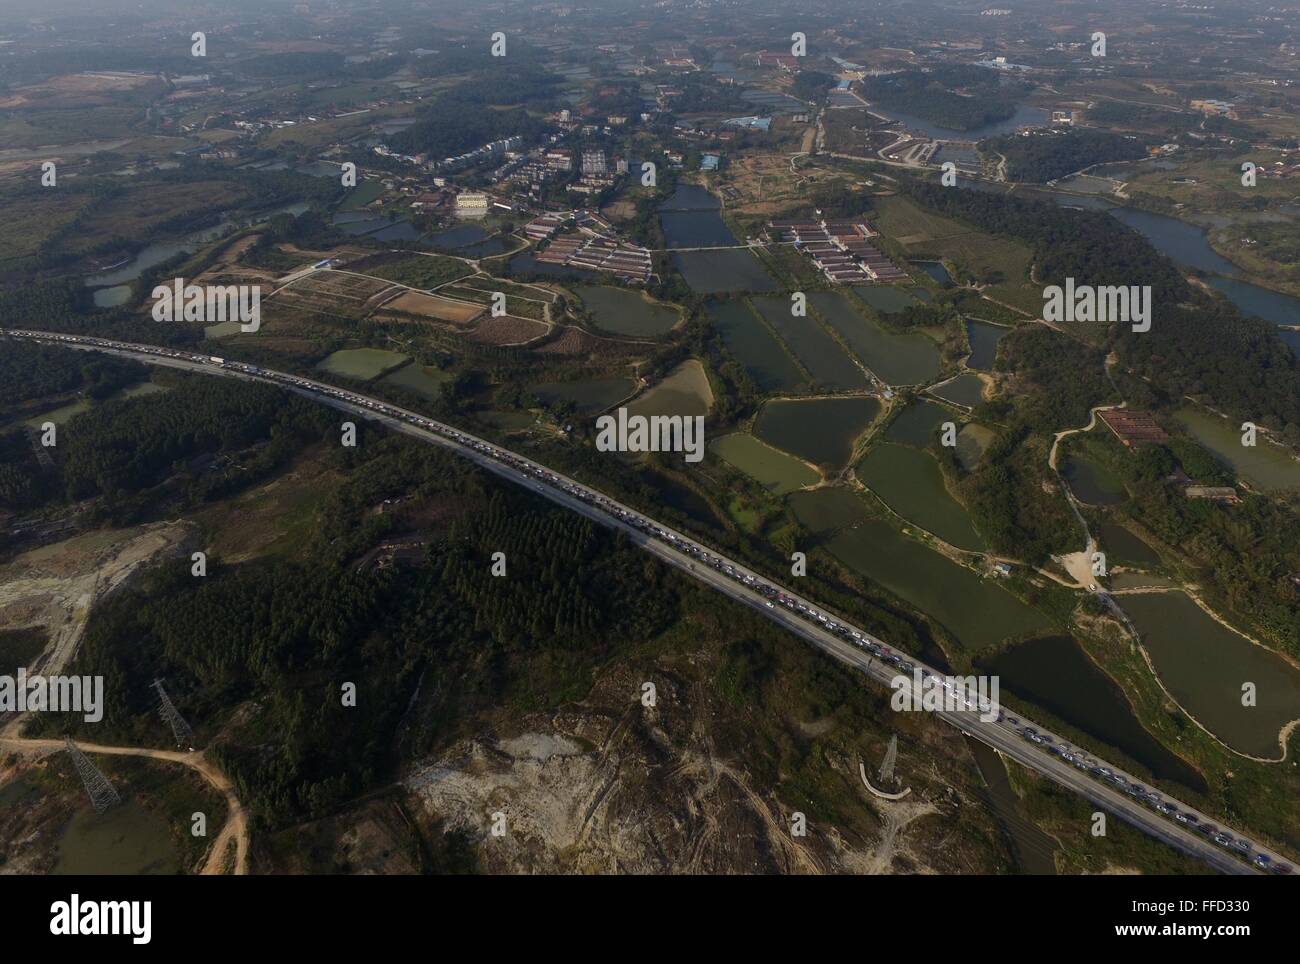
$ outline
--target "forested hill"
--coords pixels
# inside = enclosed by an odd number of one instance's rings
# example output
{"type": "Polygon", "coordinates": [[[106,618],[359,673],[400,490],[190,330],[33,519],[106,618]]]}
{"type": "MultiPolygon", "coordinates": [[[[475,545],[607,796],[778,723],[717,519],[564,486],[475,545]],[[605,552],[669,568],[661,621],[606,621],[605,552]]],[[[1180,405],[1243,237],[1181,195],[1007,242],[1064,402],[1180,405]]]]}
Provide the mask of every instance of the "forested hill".
{"type": "Polygon", "coordinates": [[[1125,135],[1084,128],[1070,129],[1026,135],[1016,134],[987,139],[980,144],[980,150],[1001,153],[1007,160],[1009,178],[1014,181],[1041,182],[1051,181],[1099,163],[1139,159],[1146,156],[1148,139],[1134,135],[1125,135]]]}
{"type": "Polygon", "coordinates": [[[1010,118],[1016,111],[1014,91],[1002,85],[999,73],[984,68],[968,66],[949,66],[930,71],[909,70],[883,76],[866,78],[862,83],[862,95],[869,100],[905,113],[909,113],[936,124],[958,130],[971,130],[1010,118]],[[953,92],[951,88],[964,88],[964,95],[953,92]]]}
{"type": "MultiPolygon", "coordinates": [[[[0,434],[0,508],[19,511],[66,504],[98,496],[112,497],[104,510],[121,525],[154,516],[165,493],[171,510],[226,495],[263,478],[307,445],[324,437],[332,424],[322,408],[270,386],[242,384],[226,379],[196,375],[179,379],[166,393],[105,401],[76,417],[62,429],[50,466],[40,465],[21,426],[0,434]],[[197,457],[238,455],[226,469],[207,471],[192,479],[182,468],[197,457]]],[[[36,391],[48,385],[68,386],[76,376],[92,391],[101,384],[101,366],[108,366],[109,385],[135,380],[149,372],[145,367],[63,349],[40,349],[41,368],[27,381],[36,391]]],[[[30,361],[31,353],[17,355],[30,361]]]]}
{"type": "Polygon", "coordinates": [[[906,194],[927,207],[988,232],[1021,239],[1034,248],[1036,276],[1044,285],[1063,284],[1066,278],[1074,278],[1076,284],[1107,285],[1151,285],[1155,305],[1173,305],[1192,297],[1192,290],[1172,261],[1157,252],[1142,235],[1104,212],[1067,209],[1051,203],[974,190],[957,190],[919,179],[903,179],[899,185],[906,194]]]}
{"type": "Polygon", "coordinates": [[[1139,234],[1105,212],[1070,210],[1053,204],[980,191],[953,189],[915,179],[899,179],[900,190],[927,207],[988,232],[1024,240],[1033,246],[1037,278],[1046,287],[1072,277],[1077,285],[1151,285],[1154,318],[1150,332],[1135,333],[1126,325],[1113,326],[1112,334],[1120,362],[1148,380],[1155,391],[1169,400],[1196,395],[1222,411],[1282,431],[1294,442],[1300,442],[1300,363],[1280,339],[1275,327],[1258,319],[1244,319],[1228,301],[1211,299],[1186,281],[1175,265],[1139,234]]]}
{"type": "Polygon", "coordinates": [[[1199,398],[1239,419],[1249,420],[1281,432],[1291,445],[1300,445],[1300,362],[1279,337],[1275,325],[1256,319],[1243,319],[1227,301],[1212,305],[1174,306],[1159,313],[1150,333],[1133,333],[1125,326],[1118,327],[1115,348],[1123,362],[1176,400],[1185,395],[1199,398]]]}
{"type": "Polygon", "coordinates": [[[427,153],[436,159],[460,155],[492,141],[518,135],[531,142],[550,129],[542,118],[529,113],[523,106],[549,107],[563,79],[535,64],[512,64],[507,67],[499,67],[491,77],[464,83],[419,112],[416,124],[390,138],[391,148],[402,153],[427,153]]]}
{"type": "MultiPolygon", "coordinates": [[[[95,737],[152,744],[160,737],[150,679],[165,674],[203,740],[222,730],[211,750],[261,823],[276,826],[323,815],[389,777],[400,762],[477,729],[477,714],[552,705],[587,694],[593,671],[629,640],[654,639],[680,617],[681,578],[592,521],[541,502],[522,489],[481,476],[453,455],[406,439],[379,436],[348,456],[354,461],[346,482],[323,505],[304,562],[223,563],[213,558],[207,578],[196,582],[187,561],[153,570],[132,590],[107,600],[97,610],[77,660],[77,672],[106,675],[107,707],[95,737]],[[411,568],[358,568],[356,558],[389,537],[397,514],[375,515],[373,504],[400,495],[413,514],[441,520],[431,532],[427,563],[411,568]],[[259,701],[255,724],[225,728],[233,711],[250,698],[259,701]],[[356,709],[342,705],[340,682],[357,684],[356,709]],[[508,579],[492,575],[492,553],[506,553],[508,579]]],[[[83,728],[79,717],[45,714],[36,724],[43,733],[83,728]]]]}
{"type": "Polygon", "coordinates": [[[0,353],[0,406],[6,406],[67,392],[79,391],[94,399],[106,398],[125,385],[146,379],[150,370],[141,363],[99,355],[94,355],[20,341],[7,341],[0,353]]]}

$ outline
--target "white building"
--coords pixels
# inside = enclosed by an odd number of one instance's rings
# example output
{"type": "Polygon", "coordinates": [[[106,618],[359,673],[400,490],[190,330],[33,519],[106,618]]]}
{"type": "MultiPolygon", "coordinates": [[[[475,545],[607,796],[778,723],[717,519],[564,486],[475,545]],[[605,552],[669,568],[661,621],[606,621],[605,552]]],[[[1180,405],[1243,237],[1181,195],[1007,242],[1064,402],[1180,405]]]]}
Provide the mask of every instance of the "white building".
{"type": "Polygon", "coordinates": [[[481,218],[487,215],[491,202],[489,196],[484,193],[461,193],[456,196],[455,214],[459,218],[481,218]]]}

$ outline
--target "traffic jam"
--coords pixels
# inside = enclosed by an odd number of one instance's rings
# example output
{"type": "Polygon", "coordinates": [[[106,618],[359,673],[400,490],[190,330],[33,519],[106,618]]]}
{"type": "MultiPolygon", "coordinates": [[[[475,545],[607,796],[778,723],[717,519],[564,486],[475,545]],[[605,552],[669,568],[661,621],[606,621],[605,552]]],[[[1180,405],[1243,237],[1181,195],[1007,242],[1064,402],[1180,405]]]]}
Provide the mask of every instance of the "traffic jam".
{"type": "MultiPolygon", "coordinates": [[[[705,565],[759,596],[768,610],[781,606],[797,618],[864,650],[904,674],[912,674],[918,664],[877,639],[850,626],[678,534],[588,488],[477,437],[403,409],[320,382],[235,361],[168,348],[112,341],[89,337],[9,329],[4,334],[37,340],[172,358],[184,362],[228,370],[341,401],[433,433],[532,478],[539,489],[549,486],[600,510],[607,515],[678,552],[705,565]]],[[[1292,867],[1259,851],[1252,843],[1173,805],[1158,792],[1090,756],[1086,752],[982,700],[976,700],[944,680],[943,685],[972,712],[996,711],[996,724],[1013,730],[1025,741],[1077,768],[1165,817],[1174,820],[1259,869],[1278,874],[1292,874],[1292,867]]],[[[919,665],[922,678],[943,678],[927,666],[919,665]]]]}

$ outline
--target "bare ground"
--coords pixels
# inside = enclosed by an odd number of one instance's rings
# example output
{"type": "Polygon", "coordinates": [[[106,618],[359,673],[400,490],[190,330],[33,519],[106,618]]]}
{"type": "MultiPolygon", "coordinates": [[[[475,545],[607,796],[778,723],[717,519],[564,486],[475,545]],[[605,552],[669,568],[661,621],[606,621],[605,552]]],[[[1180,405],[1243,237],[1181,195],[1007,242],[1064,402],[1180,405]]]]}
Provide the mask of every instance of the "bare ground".
{"type": "MultiPolygon", "coordinates": [[[[45,652],[32,663],[48,674],[59,673],[74,657],[94,602],[126,583],[144,565],[181,551],[190,529],[181,523],[161,522],[128,529],[92,532],[24,553],[0,569],[0,629],[46,628],[51,639],[45,652]]],[[[16,733],[12,721],[3,732],[16,733]]]]}
{"type": "MultiPolygon", "coordinates": [[[[661,687],[656,708],[625,699],[622,712],[589,701],[555,716],[533,715],[523,720],[524,729],[513,736],[484,736],[460,741],[447,752],[415,768],[404,782],[421,824],[463,833],[474,842],[482,871],[492,873],[931,873],[940,870],[930,859],[935,840],[944,838],[945,808],[925,798],[893,803],[871,799],[863,788],[859,805],[878,831],[873,840],[808,817],[806,837],[792,835],[791,811],[739,761],[718,754],[709,724],[706,689],[698,683],[675,692],[661,687]],[[505,833],[495,836],[492,823],[503,813],[505,833]]],[[[845,779],[858,780],[849,760],[842,761],[845,779]]]]}

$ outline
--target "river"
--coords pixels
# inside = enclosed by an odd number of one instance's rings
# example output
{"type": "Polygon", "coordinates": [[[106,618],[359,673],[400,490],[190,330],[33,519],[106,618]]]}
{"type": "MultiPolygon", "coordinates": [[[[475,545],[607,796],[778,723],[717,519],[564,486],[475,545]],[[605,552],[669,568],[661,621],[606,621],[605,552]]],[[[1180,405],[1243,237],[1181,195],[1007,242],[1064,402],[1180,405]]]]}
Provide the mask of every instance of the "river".
{"type": "MultiPolygon", "coordinates": [[[[1099,196],[1082,197],[1035,186],[1016,186],[1015,195],[1038,199],[1046,198],[1061,206],[1108,210],[1115,218],[1143,234],[1154,247],[1182,267],[1199,269],[1208,275],[1207,283],[1226,297],[1245,315],[1254,316],[1278,325],[1300,325],[1300,298],[1278,292],[1241,280],[1236,266],[1216,252],[1209,242],[1207,231],[1198,225],[1165,215],[1113,204],[1099,196]]],[[[982,191],[1004,192],[1008,189],[994,183],[960,178],[959,186],[982,191]]],[[[1300,332],[1285,331],[1279,334],[1293,350],[1300,354],[1300,332]]]]}

